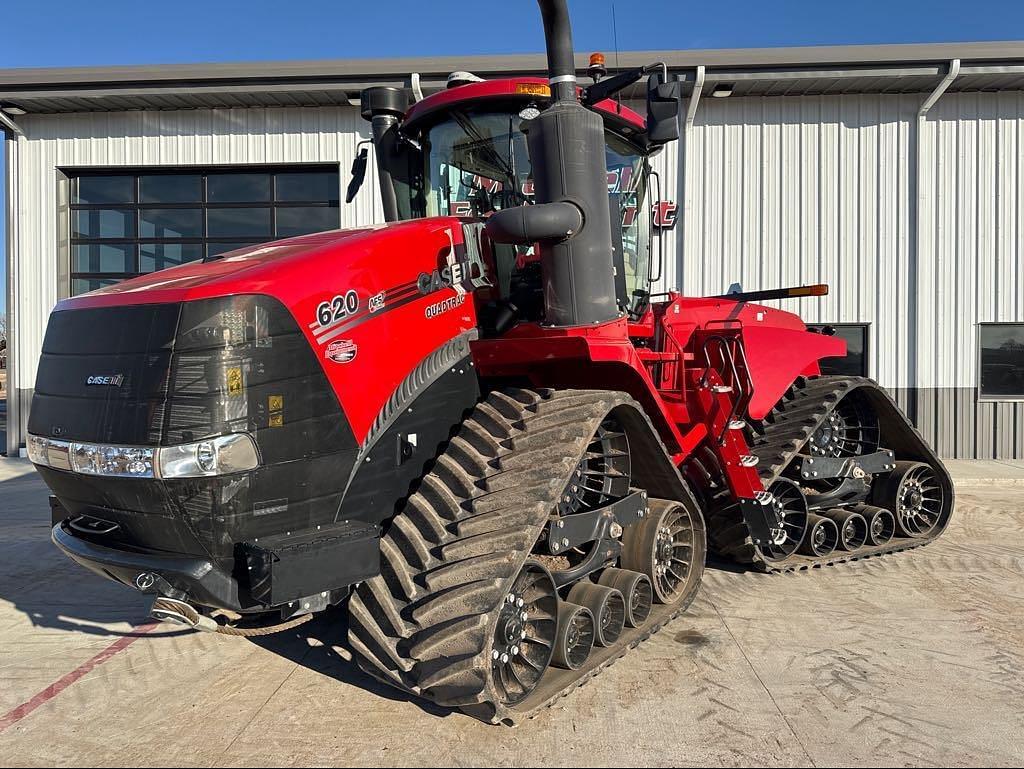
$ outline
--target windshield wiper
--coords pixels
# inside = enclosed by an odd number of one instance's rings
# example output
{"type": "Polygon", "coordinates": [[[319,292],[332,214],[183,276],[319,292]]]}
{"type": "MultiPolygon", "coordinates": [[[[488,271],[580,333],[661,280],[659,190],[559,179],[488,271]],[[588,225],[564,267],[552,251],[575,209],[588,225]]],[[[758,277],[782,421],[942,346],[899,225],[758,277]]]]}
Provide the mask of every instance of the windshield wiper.
{"type": "Polygon", "coordinates": [[[468,115],[462,112],[456,111],[451,114],[462,129],[484,152],[490,161],[502,172],[515,200],[520,203],[527,203],[528,201],[518,188],[515,171],[494,147],[492,141],[484,136],[468,115]]]}

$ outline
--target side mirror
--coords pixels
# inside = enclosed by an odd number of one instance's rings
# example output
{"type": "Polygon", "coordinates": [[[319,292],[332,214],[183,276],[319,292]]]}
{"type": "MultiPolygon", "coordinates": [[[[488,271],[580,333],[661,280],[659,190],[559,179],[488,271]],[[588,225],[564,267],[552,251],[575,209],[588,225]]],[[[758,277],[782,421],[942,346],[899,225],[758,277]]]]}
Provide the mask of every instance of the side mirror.
{"type": "Polygon", "coordinates": [[[368,151],[365,146],[359,150],[353,161],[351,169],[351,179],[348,185],[345,200],[346,204],[351,203],[364,182],[368,160],[368,151]]]}
{"type": "Polygon", "coordinates": [[[681,98],[681,84],[678,80],[665,82],[660,72],[651,75],[648,80],[647,95],[647,135],[651,144],[661,145],[679,139],[678,117],[681,98]]]}

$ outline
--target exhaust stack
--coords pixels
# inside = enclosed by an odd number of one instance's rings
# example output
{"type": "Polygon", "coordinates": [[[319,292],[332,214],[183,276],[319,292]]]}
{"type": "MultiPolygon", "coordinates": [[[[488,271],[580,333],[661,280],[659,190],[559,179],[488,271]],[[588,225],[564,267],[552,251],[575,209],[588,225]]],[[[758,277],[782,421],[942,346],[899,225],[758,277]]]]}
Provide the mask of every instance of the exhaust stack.
{"type": "Polygon", "coordinates": [[[546,323],[558,327],[587,326],[611,320],[621,315],[616,301],[611,223],[608,200],[603,121],[597,114],[585,108],[578,100],[570,23],[565,0],[538,0],[544,24],[552,103],[528,126],[528,146],[534,178],[536,205],[498,211],[488,222],[487,231],[497,242],[540,243],[540,250],[546,323]]]}

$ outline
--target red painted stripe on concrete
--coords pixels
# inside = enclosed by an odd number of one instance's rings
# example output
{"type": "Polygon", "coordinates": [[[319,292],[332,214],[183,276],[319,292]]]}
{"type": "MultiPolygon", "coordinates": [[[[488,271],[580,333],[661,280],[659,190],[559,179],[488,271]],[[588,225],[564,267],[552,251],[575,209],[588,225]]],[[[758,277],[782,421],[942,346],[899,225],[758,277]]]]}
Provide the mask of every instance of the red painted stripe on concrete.
{"type": "Polygon", "coordinates": [[[35,695],[0,718],[0,733],[21,720],[39,707],[59,694],[71,685],[158,626],[155,622],[136,626],[132,635],[127,635],[119,639],[88,660],[35,695]]]}

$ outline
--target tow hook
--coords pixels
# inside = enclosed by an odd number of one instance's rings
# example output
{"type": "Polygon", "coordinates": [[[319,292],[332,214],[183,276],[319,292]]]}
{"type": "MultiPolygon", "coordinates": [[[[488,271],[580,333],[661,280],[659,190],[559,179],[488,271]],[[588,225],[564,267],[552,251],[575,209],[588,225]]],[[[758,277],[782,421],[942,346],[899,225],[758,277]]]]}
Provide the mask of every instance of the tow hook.
{"type": "Polygon", "coordinates": [[[188,627],[192,629],[208,632],[218,632],[219,624],[213,619],[202,614],[194,607],[182,601],[164,597],[159,597],[155,601],[150,611],[151,617],[160,621],[188,627]]]}

